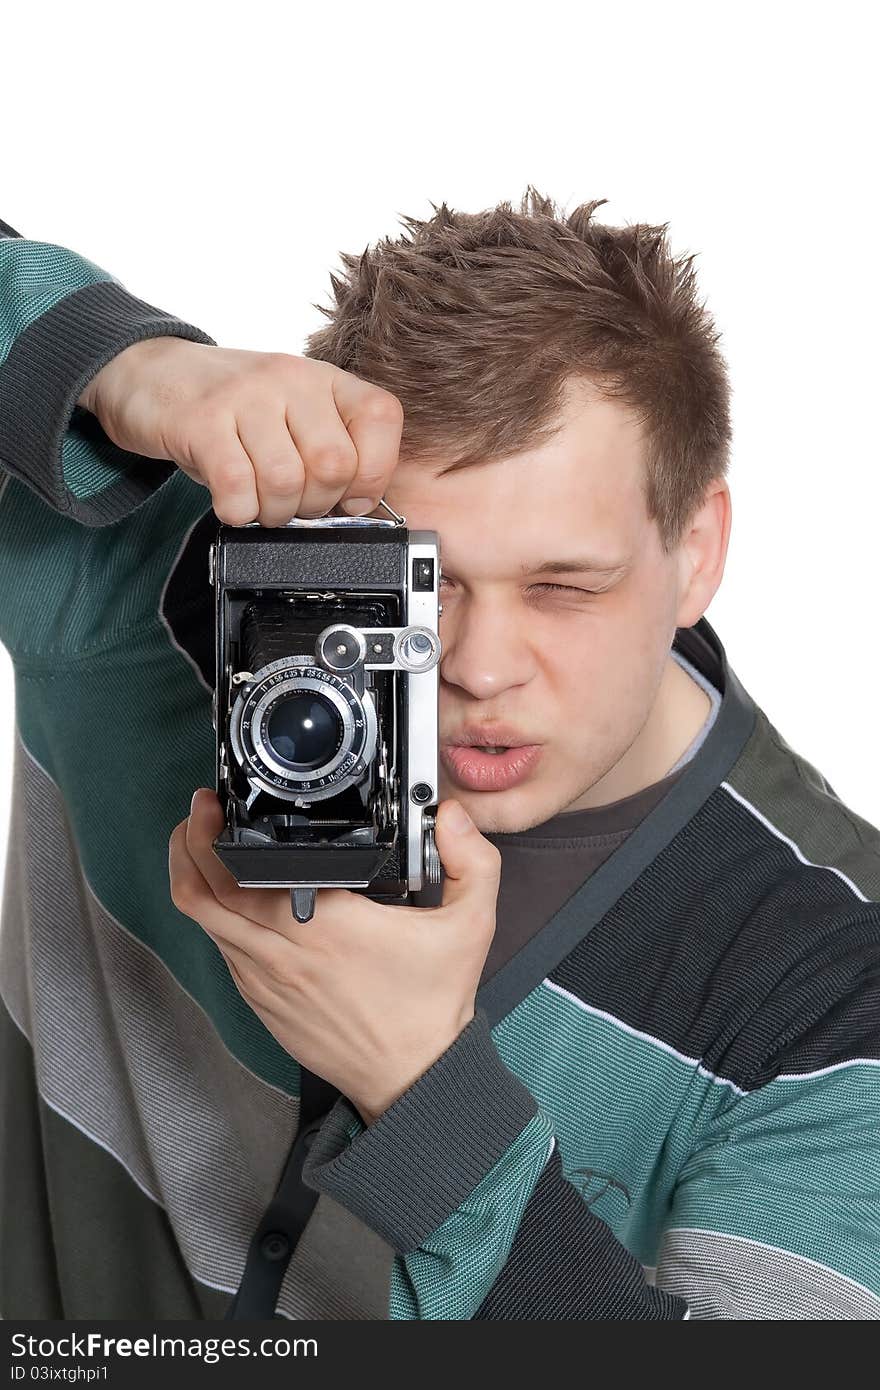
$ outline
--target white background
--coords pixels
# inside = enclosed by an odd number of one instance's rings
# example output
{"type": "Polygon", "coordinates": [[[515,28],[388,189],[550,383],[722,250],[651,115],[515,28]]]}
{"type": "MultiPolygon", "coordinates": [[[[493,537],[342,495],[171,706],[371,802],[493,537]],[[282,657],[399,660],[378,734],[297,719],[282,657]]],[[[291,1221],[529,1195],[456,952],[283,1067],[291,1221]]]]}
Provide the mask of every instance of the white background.
{"type": "MultiPolygon", "coordinates": [[[[740,678],[790,744],[820,768],[851,809],[879,825],[878,662],[877,249],[875,54],[868,5],[630,3],[611,16],[608,5],[476,3],[285,6],[260,0],[241,5],[154,1],[148,5],[14,6],[2,16],[0,215],[28,238],[68,245],[119,278],[132,292],[201,326],[222,345],[299,352],[306,334],[325,320],[310,305],[329,302],[329,274],[339,255],[400,232],[399,214],[429,217],[432,201],[472,212],[521,195],[529,181],[568,210],[594,197],[610,199],[597,215],[604,222],[667,222],[674,251],[696,251],[701,289],[721,329],[734,387],[733,533],[725,580],[708,613],[740,678]]],[[[0,868],[8,823],[13,723],[12,672],[0,647],[0,868]]]]}

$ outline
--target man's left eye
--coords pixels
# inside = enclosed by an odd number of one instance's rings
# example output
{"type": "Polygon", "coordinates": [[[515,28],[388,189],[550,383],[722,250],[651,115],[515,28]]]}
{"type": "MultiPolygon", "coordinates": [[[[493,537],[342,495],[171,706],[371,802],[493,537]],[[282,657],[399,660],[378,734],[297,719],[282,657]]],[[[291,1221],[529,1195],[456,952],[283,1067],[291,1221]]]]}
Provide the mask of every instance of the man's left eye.
{"type": "MultiPolygon", "coordinates": [[[[554,592],[569,593],[581,596],[597,596],[601,591],[586,590],[581,587],[547,583],[530,586],[526,591],[527,593],[542,592],[554,592]]],[[[440,581],[440,588],[449,585],[453,582],[445,574],[440,581]]]]}
{"type": "Polygon", "coordinates": [[[553,591],[583,595],[595,595],[595,591],[585,590],[579,587],[554,584],[545,584],[534,586],[533,588],[546,591],[553,591]]]}

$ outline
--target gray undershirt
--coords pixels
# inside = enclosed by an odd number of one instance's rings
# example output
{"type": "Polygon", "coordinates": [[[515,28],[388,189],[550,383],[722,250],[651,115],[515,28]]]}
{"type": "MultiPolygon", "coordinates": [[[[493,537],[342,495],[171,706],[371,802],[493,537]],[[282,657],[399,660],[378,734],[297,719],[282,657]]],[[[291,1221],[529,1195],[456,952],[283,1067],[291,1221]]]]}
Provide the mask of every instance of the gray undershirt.
{"type": "Polygon", "coordinates": [[[585,880],[619,846],[676,781],[702,745],[717,716],[722,697],[714,685],[674,648],[671,654],[708,695],[712,703],[703,727],[669,772],[661,780],[625,798],[606,805],[557,814],[541,824],[517,833],[488,833],[485,837],[498,847],[503,859],[496,917],[496,931],[483,969],[481,985],[511,958],[552,916],[585,880]]]}

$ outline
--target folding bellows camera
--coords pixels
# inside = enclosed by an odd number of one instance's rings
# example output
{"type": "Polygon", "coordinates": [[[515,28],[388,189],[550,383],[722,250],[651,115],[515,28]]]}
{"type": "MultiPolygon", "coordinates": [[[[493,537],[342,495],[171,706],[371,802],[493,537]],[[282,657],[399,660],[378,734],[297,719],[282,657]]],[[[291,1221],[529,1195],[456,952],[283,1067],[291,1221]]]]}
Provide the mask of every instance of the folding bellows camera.
{"type": "Polygon", "coordinates": [[[216,676],[212,718],[216,734],[216,787],[227,822],[212,848],[240,886],[290,887],[293,915],[302,923],[312,918],[318,887],[344,887],[385,902],[408,902],[424,887],[439,883],[440,864],[434,840],[438,779],[439,548],[436,532],[406,530],[405,520],[382,503],[393,519],[330,517],[294,519],[282,527],[220,525],[209,555],[216,614],[216,676]]]}

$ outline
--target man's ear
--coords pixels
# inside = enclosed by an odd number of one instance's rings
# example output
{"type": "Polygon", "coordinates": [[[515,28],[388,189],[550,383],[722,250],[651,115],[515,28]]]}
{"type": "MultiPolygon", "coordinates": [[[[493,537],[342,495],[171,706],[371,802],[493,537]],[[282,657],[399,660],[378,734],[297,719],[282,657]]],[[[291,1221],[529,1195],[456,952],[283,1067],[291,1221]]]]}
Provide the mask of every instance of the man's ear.
{"type": "Polygon", "coordinates": [[[696,623],[707,609],[721,582],[727,555],[732,518],[731,496],[726,481],[718,479],[710,484],[678,547],[680,560],[679,597],[676,626],[686,628],[696,623]]]}

